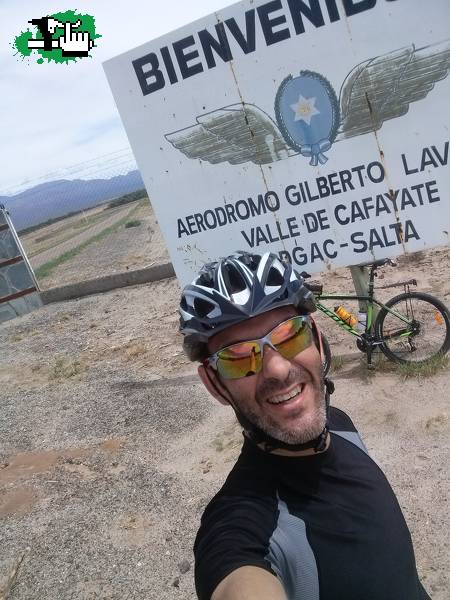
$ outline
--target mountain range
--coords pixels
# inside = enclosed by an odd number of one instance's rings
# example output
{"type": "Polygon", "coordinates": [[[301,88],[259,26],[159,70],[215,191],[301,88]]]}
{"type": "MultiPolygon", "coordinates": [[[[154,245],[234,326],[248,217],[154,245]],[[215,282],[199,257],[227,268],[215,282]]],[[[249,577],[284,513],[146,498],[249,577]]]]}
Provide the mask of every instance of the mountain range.
{"type": "Polygon", "coordinates": [[[134,170],[124,175],[119,175],[109,179],[71,180],[56,180],[37,185],[13,196],[0,196],[0,204],[4,204],[8,210],[11,219],[17,231],[40,224],[50,219],[63,216],[69,213],[76,212],[90,208],[126,194],[133,192],[144,187],[144,183],[138,170],[134,170]]]}

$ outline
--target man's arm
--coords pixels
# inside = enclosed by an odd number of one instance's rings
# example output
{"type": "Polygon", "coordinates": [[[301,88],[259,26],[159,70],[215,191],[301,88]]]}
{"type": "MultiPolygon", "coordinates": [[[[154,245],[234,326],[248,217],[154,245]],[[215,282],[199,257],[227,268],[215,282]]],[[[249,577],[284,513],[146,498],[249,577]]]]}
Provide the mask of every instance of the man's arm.
{"type": "Polygon", "coordinates": [[[253,566],[243,566],[233,571],[220,582],[213,593],[211,600],[287,600],[283,587],[275,576],[262,568],[253,566]]]}

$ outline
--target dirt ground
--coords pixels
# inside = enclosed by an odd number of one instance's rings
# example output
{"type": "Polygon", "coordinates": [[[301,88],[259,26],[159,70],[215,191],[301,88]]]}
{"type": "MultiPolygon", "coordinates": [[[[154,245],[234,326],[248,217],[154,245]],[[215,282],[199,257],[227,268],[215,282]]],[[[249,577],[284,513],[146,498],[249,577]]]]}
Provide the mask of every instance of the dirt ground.
{"type": "MultiPolygon", "coordinates": [[[[211,400],[198,382],[194,366],[183,356],[177,331],[179,286],[173,279],[44,307],[36,312],[3,324],[0,329],[0,584],[10,600],[127,599],[194,599],[192,544],[204,506],[221,485],[240,449],[241,433],[230,411],[211,400]]],[[[420,577],[434,600],[448,600],[450,587],[449,444],[450,437],[449,372],[443,369],[431,377],[407,377],[379,358],[376,372],[368,372],[350,337],[328,321],[323,325],[335,356],[345,357],[336,362],[334,404],[350,413],[373,457],[386,473],[396,493],[412,533],[420,577]]],[[[446,247],[400,259],[398,269],[383,268],[378,284],[415,276],[422,291],[432,292],[450,305],[450,247],[446,247]]],[[[349,271],[340,268],[323,278],[329,291],[351,291],[349,271]]],[[[160,241],[150,261],[158,262],[165,251],[160,241]]]]}
{"type": "Polygon", "coordinates": [[[34,270],[51,260],[85,242],[128,215],[130,221],[135,221],[138,226],[127,228],[124,224],[113,230],[106,236],[89,244],[69,260],[62,262],[46,276],[38,278],[41,290],[113,274],[170,261],[155,215],[147,198],[114,208],[97,207],[47,226],[42,227],[20,238],[34,270]]]}
{"type": "Polygon", "coordinates": [[[93,216],[91,221],[88,221],[85,227],[82,221],[76,224],[80,226],[81,231],[74,230],[67,232],[65,236],[58,240],[56,247],[53,245],[56,241],[54,238],[46,240],[49,249],[40,251],[32,256],[30,260],[35,269],[71,250],[91,239],[106,229],[112,227],[120,221],[130,216],[134,213],[134,206],[125,206],[107,210],[97,215],[93,216]]]}
{"type": "Polygon", "coordinates": [[[27,254],[28,258],[44,252],[59,245],[59,244],[75,237],[81,232],[87,229],[95,223],[99,223],[109,216],[123,209],[124,207],[109,208],[108,205],[100,205],[93,208],[85,210],[79,213],[59,220],[53,223],[46,225],[42,225],[36,229],[28,233],[20,234],[21,240],[27,254]]]}

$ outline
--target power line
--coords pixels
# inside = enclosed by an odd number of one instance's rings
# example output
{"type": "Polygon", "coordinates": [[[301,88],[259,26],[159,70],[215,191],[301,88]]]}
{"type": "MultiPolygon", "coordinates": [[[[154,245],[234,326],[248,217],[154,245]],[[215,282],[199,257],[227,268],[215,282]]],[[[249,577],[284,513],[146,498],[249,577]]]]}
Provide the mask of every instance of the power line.
{"type": "Polygon", "coordinates": [[[80,178],[92,179],[96,176],[109,174],[112,176],[124,174],[125,169],[128,171],[138,169],[134,157],[127,147],[111,152],[55,170],[29,180],[25,180],[18,184],[4,188],[0,192],[1,195],[14,195],[26,189],[28,189],[45,182],[57,179],[75,179],[80,178]]]}

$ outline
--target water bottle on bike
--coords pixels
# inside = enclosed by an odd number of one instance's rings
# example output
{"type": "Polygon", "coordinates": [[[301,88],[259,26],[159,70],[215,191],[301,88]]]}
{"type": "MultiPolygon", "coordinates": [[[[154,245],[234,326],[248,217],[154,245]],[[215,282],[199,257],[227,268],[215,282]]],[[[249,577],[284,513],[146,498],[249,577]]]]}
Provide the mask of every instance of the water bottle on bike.
{"type": "Polygon", "coordinates": [[[355,327],[358,323],[358,319],[343,306],[344,305],[341,305],[334,307],[334,312],[348,325],[352,327],[355,327]]]}

